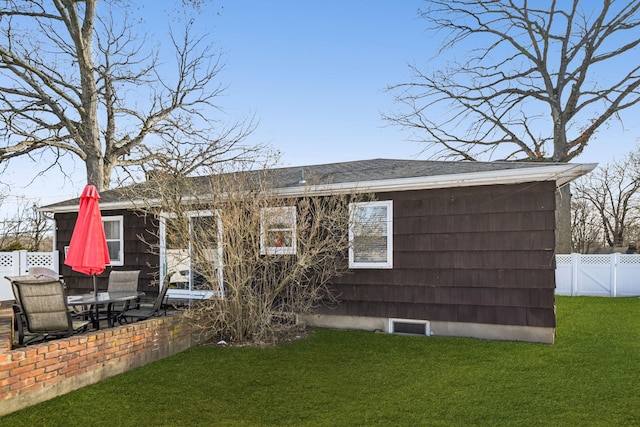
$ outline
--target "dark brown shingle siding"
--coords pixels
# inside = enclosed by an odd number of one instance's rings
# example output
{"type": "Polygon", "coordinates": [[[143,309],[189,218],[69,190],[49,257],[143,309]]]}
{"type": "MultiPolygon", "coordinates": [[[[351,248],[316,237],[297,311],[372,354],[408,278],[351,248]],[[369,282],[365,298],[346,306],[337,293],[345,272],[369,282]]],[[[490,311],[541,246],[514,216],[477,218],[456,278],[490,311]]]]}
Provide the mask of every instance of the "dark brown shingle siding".
{"type": "MultiPolygon", "coordinates": [[[[392,199],[394,203],[394,269],[355,269],[335,280],[333,286],[341,302],[337,307],[322,309],[328,314],[335,314],[513,325],[554,327],[555,256],[555,182],[536,183],[397,192],[377,195],[379,199],[392,199]]],[[[150,252],[143,240],[157,244],[157,238],[146,230],[156,230],[156,221],[126,211],[109,211],[102,215],[124,215],[125,243],[125,266],[116,269],[141,269],[141,289],[153,293],[156,288],[150,286],[158,269],[158,256],[150,252]]],[[[64,246],[68,245],[77,214],[56,214],[58,230],[58,248],[63,262],[64,246]]],[[[61,271],[72,293],[83,293],[92,289],[91,279],[64,266],[61,271]]],[[[109,269],[99,277],[101,290],[106,288],[109,269]]]]}
{"type": "MultiPolygon", "coordinates": [[[[137,269],[141,270],[139,281],[139,290],[146,292],[151,295],[157,292],[156,284],[158,267],[158,256],[150,252],[148,245],[144,243],[140,236],[147,241],[153,243],[157,246],[157,237],[147,231],[155,228],[152,218],[137,215],[126,210],[102,212],[102,216],[110,216],[123,215],[124,227],[124,266],[107,267],[105,271],[97,277],[99,290],[106,290],[110,270],[132,270],[137,269]]],[[[69,294],[79,294],[93,291],[93,283],[91,277],[72,271],[70,267],[64,265],[64,247],[69,244],[78,213],[55,214],[57,230],[57,249],[60,254],[60,272],[63,276],[69,294]]]]}
{"type": "Polygon", "coordinates": [[[399,192],[379,195],[379,199],[392,199],[394,203],[394,268],[390,270],[355,269],[335,280],[334,287],[342,302],[337,308],[322,310],[328,314],[404,318],[511,325],[555,327],[555,277],[554,247],[555,243],[555,184],[551,182],[399,192]]]}

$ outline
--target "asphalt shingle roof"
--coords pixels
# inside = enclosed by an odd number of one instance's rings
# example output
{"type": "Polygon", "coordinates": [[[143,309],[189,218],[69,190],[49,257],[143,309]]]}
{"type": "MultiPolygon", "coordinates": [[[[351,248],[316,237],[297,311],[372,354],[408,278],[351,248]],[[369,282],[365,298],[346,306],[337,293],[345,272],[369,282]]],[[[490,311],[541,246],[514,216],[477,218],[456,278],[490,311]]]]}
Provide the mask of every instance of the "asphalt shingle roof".
{"type": "MultiPolygon", "coordinates": [[[[501,171],[515,169],[526,169],[557,165],[567,165],[562,163],[504,162],[436,161],[426,160],[373,159],[367,160],[278,168],[269,170],[270,189],[284,189],[300,186],[300,181],[303,177],[308,183],[317,185],[328,184],[353,183],[437,176],[460,175],[482,172],[501,171]]],[[[114,189],[101,192],[101,203],[107,203],[123,201],[124,193],[122,189],[114,189]]],[[[42,210],[55,210],[62,207],[79,205],[79,199],[77,198],[45,206],[42,210]]],[[[210,177],[193,177],[192,179],[196,185],[202,185],[205,189],[210,177]]],[[[265,171],[251,171],[250,174],[260,174],[265,171]]],[[[137,185],[143,186],[146,184],[142,183],[137,185]]]]}

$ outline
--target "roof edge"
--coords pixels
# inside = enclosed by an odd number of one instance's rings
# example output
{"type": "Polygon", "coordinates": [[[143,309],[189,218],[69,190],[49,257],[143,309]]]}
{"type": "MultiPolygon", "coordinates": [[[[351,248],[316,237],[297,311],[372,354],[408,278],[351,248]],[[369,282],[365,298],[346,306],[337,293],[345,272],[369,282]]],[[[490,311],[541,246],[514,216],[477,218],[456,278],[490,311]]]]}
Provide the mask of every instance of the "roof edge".
{"type": "MultiPolygon", "coordinates": [[[[567,163],[535,167],[466,173],[462,174],[442,175],[355,182],[348,182],[333,184],[309,185],[273,189],[273,193],[277,196],[290,197],[309,195],[326,195],[330,194],[356,192],[360,193],[367,192],[378,193],[389,192],[489,185],[502,184],[513,184],[527,182],[555,181],[558,188],[593,170],[598,163],[567,163]]],[[[131,209],[140,206],[159,203],[159,201],[128,200],[124,201],[103,203],[99,204],[101,210],[131,209]]],[[[57,213],[76,212],[80,204],[75,204],[46,209],[40,208],[48,212],[57,213]]]]}

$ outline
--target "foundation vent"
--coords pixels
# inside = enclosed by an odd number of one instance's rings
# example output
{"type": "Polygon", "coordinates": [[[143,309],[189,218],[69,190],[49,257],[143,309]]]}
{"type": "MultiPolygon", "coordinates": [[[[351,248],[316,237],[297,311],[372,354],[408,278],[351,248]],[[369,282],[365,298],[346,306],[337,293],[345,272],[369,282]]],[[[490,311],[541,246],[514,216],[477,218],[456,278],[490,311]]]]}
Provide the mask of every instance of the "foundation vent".
{"type": "Polygon", "coordinates": [[[430,336],[430,322],[426,320],[404,319],[389,319],[388,328],[389,333],[417,335],[430,336]]]}

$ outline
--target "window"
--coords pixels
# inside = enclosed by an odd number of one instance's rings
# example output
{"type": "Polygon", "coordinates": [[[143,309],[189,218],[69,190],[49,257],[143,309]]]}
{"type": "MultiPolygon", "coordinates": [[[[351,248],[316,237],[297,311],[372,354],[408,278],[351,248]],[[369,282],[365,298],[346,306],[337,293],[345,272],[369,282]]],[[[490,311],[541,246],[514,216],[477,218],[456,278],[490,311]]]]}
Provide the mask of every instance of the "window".
{"type": "Polygon", "coordinates": [[[261,211],[261,221],[260,248],[261,254],[277,255],[288,254],[296,254],[296,210],[295,206],[264,208],[261,211]]]}
{"type": "Polygon", "coordinates": [[[124,265],[124,253],[123,246],[124,248],[123,227],[123,216],[106,216],[102,218],[109,254],[109,256],[111,261],[110,266],[120,266],[124,265]]]}
{"type": "MultiPolygon", "coordinates": [[[[211,285],[207,283],[209,277],[217,279],[219,295],[222,296],[223,287],[222,254],[223,249],[222,244],[222,227],[220,215],[217,211],[198,211],[189,213],[189,219],[190,241],[189,247],[191,270],[191,290],[195,290],[200,291],[210,289],[211,285]],[[193,244],[192,241],[197,241],[197,244],[193,244]]],[[[213,284],[215,289],[215,281],[213,284]]]]}
{"type": "Polygon", "coordinates": [[[393,268],[392,240],[393,236],[393,208],[392,201],[379,201],[377,202],[350,203],[350,214],[349,237],[350,241],[349,256],[349,268],[393,268]]]}
{"type": "Polygon", "coordinates": [[[190,211],[180,216],[169,213],[162,213],[160,220],[160,259],[163,266],[162,274],[170,274],[168,295],[176,296],[196,296],[209,297],[214,294],[220,297],[224,296],[223,277],[223,253],[222,224],[219,212],[210,210],[190,211]]]}

